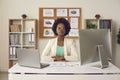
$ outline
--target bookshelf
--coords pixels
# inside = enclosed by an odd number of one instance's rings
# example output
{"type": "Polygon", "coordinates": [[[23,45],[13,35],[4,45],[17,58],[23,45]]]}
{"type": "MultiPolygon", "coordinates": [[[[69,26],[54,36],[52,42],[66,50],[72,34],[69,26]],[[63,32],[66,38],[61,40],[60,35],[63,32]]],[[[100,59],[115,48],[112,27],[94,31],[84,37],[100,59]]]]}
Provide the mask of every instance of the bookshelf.
{"type": "Polygon", "coordinates": [[[85,29],[110,29],[111,37],[111,41],[112,39],[112,19],[85,19],[85,29]]]}
{"type": "Polygon", "coordinates": [[[112,19],[86,19],[85,22],[85,29],[110,29],[111,32],[112,25],[111,27],[112,23],[112,19]]]}
{"type": "Polygon", "coordinates": [[[37,19],[9,19],[9,67],[11,67],[17,62],[17,58],[16,49],[19,48],[37,48],[37,19]]]}

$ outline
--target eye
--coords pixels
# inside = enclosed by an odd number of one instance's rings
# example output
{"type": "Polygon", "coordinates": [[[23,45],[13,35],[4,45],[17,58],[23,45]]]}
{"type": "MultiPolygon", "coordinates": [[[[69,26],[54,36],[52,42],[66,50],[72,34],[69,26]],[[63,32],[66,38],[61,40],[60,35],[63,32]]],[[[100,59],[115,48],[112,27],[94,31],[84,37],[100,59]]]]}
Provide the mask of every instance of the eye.
{"type": "Polygon", "coordinates": [[[56,29],[60,29],[59,30],[63,28],[59,27],[56,29]]]}
{"type": "Polygon", "coordinates": [[[58,29],[61,29],[59,26],[58,29]]]}

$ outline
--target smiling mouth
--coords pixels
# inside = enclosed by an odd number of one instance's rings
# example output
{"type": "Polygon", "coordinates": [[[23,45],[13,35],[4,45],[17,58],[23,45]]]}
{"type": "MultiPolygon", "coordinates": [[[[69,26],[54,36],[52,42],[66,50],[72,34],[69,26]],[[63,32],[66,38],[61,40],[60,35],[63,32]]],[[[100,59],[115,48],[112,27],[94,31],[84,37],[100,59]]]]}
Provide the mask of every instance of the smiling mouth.
{"type": "Polygon", "coordinates": [[[59,33],[63,33],[61,30],[59,33]]]}
{"type": "Polygon", "coordinates": [[[62,32],[60,32],[58,33],[63,35],[65,33],[62,32]]]}

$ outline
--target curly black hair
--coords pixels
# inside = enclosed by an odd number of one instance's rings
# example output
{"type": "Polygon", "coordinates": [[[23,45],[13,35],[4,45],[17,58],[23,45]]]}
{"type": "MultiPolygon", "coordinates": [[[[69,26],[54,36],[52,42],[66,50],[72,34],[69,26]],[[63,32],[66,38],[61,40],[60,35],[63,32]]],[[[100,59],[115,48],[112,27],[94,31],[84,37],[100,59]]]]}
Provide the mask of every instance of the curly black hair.
{"type": "Polygon", "coordinates": [[[52,27],[52,29],[55,35],[58,35],[56,31],[57,27],[57,26],[59,23],[63,23],[65,27],[65,32],[64,36],[65,36],[69,33],[71,28],[70,25],[69,21],[64,18],[57,18],[54,23],[52,27]]]}

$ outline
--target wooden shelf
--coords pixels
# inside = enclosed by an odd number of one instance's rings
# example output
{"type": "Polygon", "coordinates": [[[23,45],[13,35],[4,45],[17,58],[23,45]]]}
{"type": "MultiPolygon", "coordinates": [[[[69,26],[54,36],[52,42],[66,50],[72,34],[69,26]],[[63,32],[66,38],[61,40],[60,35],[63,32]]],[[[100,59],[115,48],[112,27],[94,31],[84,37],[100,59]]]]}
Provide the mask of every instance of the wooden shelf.
{"type": "Polygon", "coordinates": [[[16,50],[18,48],[37,48],[37,44],[36,46],[37,42],[37,19],[9,19],[9,67],[12,67],[15,63],[16,61],[17,63],[17,59],[16,50]]]}
{"type": "Polygon", "coordinates": [[[85,19],[85,29],[110,29],[111,32],[112,20],[112,19],[85,19]]]}

